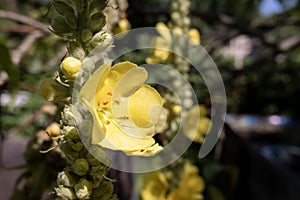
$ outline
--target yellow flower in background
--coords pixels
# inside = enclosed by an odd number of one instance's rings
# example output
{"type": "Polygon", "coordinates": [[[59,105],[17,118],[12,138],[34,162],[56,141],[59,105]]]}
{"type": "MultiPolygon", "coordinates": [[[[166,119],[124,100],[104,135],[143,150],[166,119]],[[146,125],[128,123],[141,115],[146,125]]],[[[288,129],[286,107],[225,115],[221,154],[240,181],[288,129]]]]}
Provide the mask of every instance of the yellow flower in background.
{"type": "Polygon", "coordinates": [[[206,118],[207,112],[207,110],[205,106],[203,105],[197,105],[191,108],[191,109],[186,115],[184,119],[183,130],[184,134],[191,140],[195,142],[202,143],[203,143],[205,135],[208,133],[211,122],[211,121],[207,116],[206,118]],[[194,123],[196,118],[200,118],[199,119],[198,125],[196,130],[194,129],[195,127],[194,123]]]}
{"type": "MultiPolygon", "coordinates": [[[[156,24],[156,28],[160,36],[156,37],[154,40],[154,44],[153,55],[145,59],[148,64],[155,63],[167,61],[169,57],[172,47],[173,49],[172,44],[174,35],[171,34],[175,34],[175,36],[179,36],[183,33],[181,29],[177,28],[173,29],[173,33],[168,27],[168,26],[161,22],[160,22],[156,24]]],[[[189,30],[188,35],[190,39],[189,42],[193,44],[193,43],[200,44],[200,34],[197,29],[194,29],[194,28],[189,30]]]]}
{"type": "Polygon", "coordinates": [[[199,31],[197,29],[193,28],[189,30],[188,35],[192,40],[194,42],[199,45],[201,41],[201,37],[199,31]]]}
{"type": "Polygon", "coordinates": [[[150,156],[155,154],[162,150],[162,147],[155,143],[155,140],[152,138],[155,133],[155,126],[158,122],[162,111],[162,98],[155,89],[148,85],[144,84],[148,76],[146,70],[130,62],[122,62],[111,67],[105,64],[98,68],[94,73],[87,81],[80,91],[80,100],[87,106],[93,117],[92,143],[100,145],[105,148],[124,151],[128,155],[150,156]]]}
{"type": "Polygon", "coordinates": [[[163,200],[167,199],[165,198],[169,185],[164,174],[163,173],[158,171],[159,172],[154,172],[147,174],[144,178],[144,183],[145,187],[143,188],[141,192],[141,196],[143,200],[163,200]]]}
{"type": "Polygon", "coordinates": [[[199,174],[199,170],[197,166],[193,165],[189,162],[186,162],[184,165],[182,170],[180,174],[178,174],[178,182],[174,184],[168,182],[174,177],[174,172],[168,171],[164,172],[158,171],[147,174],[144,178],[144,186],[141,192],[141,196],[142,200],[203,200],[205,196],[201,195],[204,190],[205,186],[205,182],[203,178],[199,174]]]}
{"type": "Polygon", "coordinates": [[[129,19],[124,18],[126,19],[120,19],[118,23],[114,26],[113,31],[114,36],[116,34],[123,33],[121,32],[128,31],[131,27],[131,25],[129,21],[127,20],[129,19]]]}
{"type": "Polygon", "coordinates": [[[202,194],[200,194],[204,191],[205,185],[204,179],[200,176],[199,175],[199,170],[196,166],[191,164],[190,162],[186,162],[184,166],[183,172],[181,178],[177,187],[172,190],[168,196],[167,200],[203,200],[204,198],[202,194]]]}

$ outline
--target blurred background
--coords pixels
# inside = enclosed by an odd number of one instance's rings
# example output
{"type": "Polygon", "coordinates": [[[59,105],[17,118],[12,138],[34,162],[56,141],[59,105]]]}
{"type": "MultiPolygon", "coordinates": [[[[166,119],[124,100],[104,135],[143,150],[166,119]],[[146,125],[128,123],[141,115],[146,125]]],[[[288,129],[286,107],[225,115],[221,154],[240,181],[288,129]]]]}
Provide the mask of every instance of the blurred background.
{"type": "MultiPolygon", "coordinates": [[[[296,200],[300,199],[300,84],[300,0],[191,0],[191,8],[190,12],[191,26],[199,31],[201,36],[201,44],[211,56],[221,72],[227,95],[227,114],[224,134],[214,151],[213,164],[203,161],[201,169],[208,185],[206,199],[221,199],[296,200]]],[[[23,170],[10,168],[21,168],[25,163],[22,153],[26,150],[26,143],[58,117],[54,114],[60,106],[47,103],[39,94],[39,85],[44,78],[53,76],[66,52],[64,41],[49,31],[49,0],[0,0],[0,70],[1,153],[0,190],[2,200],[9,199],[16,179],[23,170]]],[[[170,0],[128,0],[127,16],[132,28],[154,26],[159,22],[166,22],[170,20],[170,0]]],[[[191,79],[198,90],[196,90],[199,101],[209,107],[207,93],[201,90],[205,84],[191,73],[191,79]]],[[[132,55],[125,58],[140,64],[144,63],[148,53],[136,52],[132,55]]],[[[54,158],[50,157],[43,161],[45,165],[51,163],[54,158]]],[[[61,166],[55,166],[54,173],[61,166]]]]}

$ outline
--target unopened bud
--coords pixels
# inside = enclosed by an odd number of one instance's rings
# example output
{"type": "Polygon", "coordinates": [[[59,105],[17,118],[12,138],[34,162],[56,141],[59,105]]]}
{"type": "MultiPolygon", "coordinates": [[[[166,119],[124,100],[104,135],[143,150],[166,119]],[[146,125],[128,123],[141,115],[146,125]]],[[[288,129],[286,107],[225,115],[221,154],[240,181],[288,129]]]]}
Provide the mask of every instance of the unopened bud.
{"type": "Polygon", "coordinates": [[[69,33],[73,31],[71,29],[66,22],[64,17],[60,16],[55,16],[51,21],[51,26],[54,32],[59,35],[62,36],[63,36],[64,33],[69,33]]]}
{"type": "Polygon", "coordinates": [[[87,46],[88,46],[90,51],[94,51],[90,54],[97,54],[103,51],[112,45],[113,40],[112,35],[106,32],[102,31],[101,31],[94,35],[90,42],[88,42],[87,46]]]}
{"type": "Polygon", "coordinates": [[[62,134],[66,136],[67,139],[71,140],[75,140],[79,139],[79,137],[78,132],[76,127],[72,126],[64,126],[62,132],[62,134]]]}
{"type": "Polygon", "coordinates": [[[72,167],[74,173],[80,176],[84,176],[88,171],[89,169],[89,165],[86,159],[80,158],[82,159],[77,159],[72,167]]]}
{"type": "Polygon", "coordinates": [[[81,60],[85,57],[85,53],[83,49],[80,44],[74,41],[69,41],[68,46],[68,51],[71,56],[81,60]]]}
{"type": "Polygon", "coordinates": [[[91,199],[109,199],[110,196],[114,196],[112,195],[113,191],[113,186],[111,182],[106,181],[102,181],[98,187],[94,189],[92,195],[91,194],[91,199]]]}
{"type": "Polygon", "coordinates": [[[67,13],[72,13],[74,12],[72,7],[64,2],[62,1],[51,1],[53,6],[58,13],[64,15],[67,13]]]}
{"type": "Polygon", "coordinates": [[[101,12],[94,14],[89,18],[88,24],[89,30],[90,28],[92,32],[97,32],[99,31],[104,27],[105,23],[105,17],[103,13],[101,12]]]}
{"type": "Polygon", "coordinates": [[[78,180],[77,176],[71,173],[72,172],[65,171],[61,171],[63,172],[58,173],[57,181],[58,185],[62,185],[68,187],[74,187],[74,186],[78,181],[78,180]]]}
{"type": "Polygon", "coordinates": [[[82,31],[81,38],[83,42],[87,42],[92,38],[93,34],[91,31],[92,30],[86,29],[85,29],[82,31]]]}
{"type": "Polygon", "coordinates": [[[52,137],[56,137],[60,135],[60,128],[58,123],[54,122],[52,123],[47,127],[45,131],[48,135],[52,137]]]}
{"type": "Polygon", "coordinates": [[[85,179],[81,179],[74,187],[76,195],[79,199],[88,199],[92,193],[93,184],[87,180],[85,179]]]}
{"type": "Polygon", "coordinates": [[[65,20],[69,27],[73,29],[73,30],[77,30],[78,26],[77,23],[77,19],[75,15],[73,14],[75,13],[66,13],[65,16],[65,20]]]}
{"type": "Polygon", "coordinates": [[[74,188],[68,188],[61,185],[60,184],[58,188],[55,188],[55,191],[57,196],[62,198],[63,199],[67,199],[72,200],[77,199],[76,195],[73,189],[74,188]]]}
{"type": "Polygon", "coordinates": [[[61,70],[66,77],[66,78],[75,79],[82,65],[81,61],[73,57],[66,57],[61,64],[61,70]]]}

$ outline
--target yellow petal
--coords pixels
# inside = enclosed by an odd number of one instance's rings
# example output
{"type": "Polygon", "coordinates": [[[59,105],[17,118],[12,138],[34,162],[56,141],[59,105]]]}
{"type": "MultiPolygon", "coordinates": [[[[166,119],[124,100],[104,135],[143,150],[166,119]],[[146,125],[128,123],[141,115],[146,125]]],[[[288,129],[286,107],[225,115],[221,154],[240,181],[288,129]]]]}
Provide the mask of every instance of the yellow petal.
{"type": "Polygon", "coordinates": [[[115,65],[111,68],[110,72],[106,78],[103,82],[99,82],[97,86],[96,99],[95,103],[97,107],[111,109],[112,103],[112,93],[116,84],[121,77],[127,72],[137,67],[138,66],[134,64],[129,62],[122,62],[115,65]]]}
{"type": "Polygon", "coordinates": [[[112,112],[115,119],[117,119],[117,122],[121,124],[131,125],[130,121],[125,119],[127,118],[125,117],[129,117],[128,103],[128,99],[130,95],[144,83],[148,77],[147,72],[144,68],[138,67],[128,71],[128,72],[124,74],[122,78],[119,79],[113,91],[112,96],[112,102],[113,100],[112,108],[112,112]]]}
{"type": "Polygon", "coordinates": [[[100,139],[96,136],[98,135],[93,135],[92,139],[92,143],[94,144],[98,144],[105,148],[108,148],[114,150],[130,151],[134,151],[144,149],[146,149],[152,146],[155,142],[153,138],[142,139],[133,137],[128,135],[120,129],[116,123],[112,120],[107,120],[105,126],[105,137],[100,139]]]}
{"type": "Polygon", "coordinates": [[[188,35],[192,40],[194,42],[199,45],[200,43],[201,36],[200,35],[199,31],[196,29],[193,28],[189,30],[188,35]]]}
{"type": "Polygon", "coordinates": [[[162,99],[157,91],[153,88],[147,85],[144,85],[138,89],[130,96],[129,101],[129,113],[131,118],[137,126],[143,127],[147,127],[153,125],[157,123],[160,117],[162,110],[162,103],[163,103],[162,99]]]}
{"type": "Polygon", "coordinates": [[[156,24],[156,29],[162,37],[170,43],[172,39],[172,38],[170,30],[164,23],[160,22],[156,24]]]}
{"type": "Polygon", "coordinates": [[[143,150],[132,151],[124,152],[128,155],[133,156],[152,156],[158,153],[163,150],[163,147],[159,146],[156,142],[156,144],[148,148],[143,150]]]}
{"type": "Polygon", "coordinates": [[[104,80],[106,79],[108,75],[110,70],[110,66],[106,64],[98,68],[93,74],[87,81],[80,90],[79,99],[84,98],[86,102],[90,104],[89,107],[94,107],[94,100],[95,94],[97,90],[97,86],[103,84],[104,80]]]}

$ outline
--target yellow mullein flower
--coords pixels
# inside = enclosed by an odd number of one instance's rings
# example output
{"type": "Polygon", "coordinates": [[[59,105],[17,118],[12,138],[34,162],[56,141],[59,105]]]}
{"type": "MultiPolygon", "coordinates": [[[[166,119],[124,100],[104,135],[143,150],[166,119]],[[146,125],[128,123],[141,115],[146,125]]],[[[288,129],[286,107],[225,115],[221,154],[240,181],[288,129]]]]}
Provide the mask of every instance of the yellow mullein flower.
{"type": "MultiPolygon", "coordinates": [[[[173,38],[172,34],[175,34],[175,36],[179,36],[183,33],[181,29],[177,27],[173,28],[173,33],[168,27],[168,26],[161,22],[160,22],[156,24],[156,29],[160,35],[154,39],[154,44],[153,55],[147,58],[146,57],[146,62],[151,64],[152,63],[157,63],[161,61],[166,61],[169,57],[172,46],[172,42],[173,38]]],[[[189,42],[193,42],[197,44],[200,44],[200,34],[197,29],[194,29],[194,28],[189,30],[188,35],[190,39],[189,42]]]]}
{"type": "Polygon", "coordinates": [[[207,112],[205,106],[201,105],[197,105],[193,107],[192,107],[190,111],[186,114],[186,116],[184,120],[183,129],[184,134],[191,140],[195,141],[193,142],[203,143],[205,135],[208,133],[211,122],[211,121],[207,116],[206,118],[207,112]],[[195,117],[196,118],[198,118],[199,116],[199,121],[198,123],[197,130],[194,129],[194,125],[193,125],[195,117]]]}
{"type": "Polygon", "coordinates": [[[155,154],[162,150],[162,147],[158,145],[152,137],[155,133],[155,126],[158,122],[162,111],[162,98],[156,90],[148,85],[144,84],[148,76],[146,70],[130,62],[122,62],[111,67],[105,64],[100,67],[95,72],[88,80],[82,88],[80,92],[80,99],[88,108],[92,115],[94,123],[92,131],[92,143],[100,145],[105,148],[124,151],[128,155],[150,156],[155,154]]]}
{"type": "Polygon", "coordinates": [[[171,190],[170,194],[168,196],[167,200],[203,200],[204,198],[202,194],[201,194],[204,190],[205,186],[205,182],[201,176],[199,176],[199,171],[197,167],[188,162],[186,164],[185,162],[183,173],[180,180],[178,185],[175,189],[171,190]]]}
{"type": "Polygon", "coordinates": [[[147,174],[144,178],[144,183],[145,187],[143,188],[141,192],[141,196],[143,200],[163,200],[167,199],[165,198],[169,185],[164,174],[162,172],[156,171],[158,172],[154,172],[147,174]]]}

